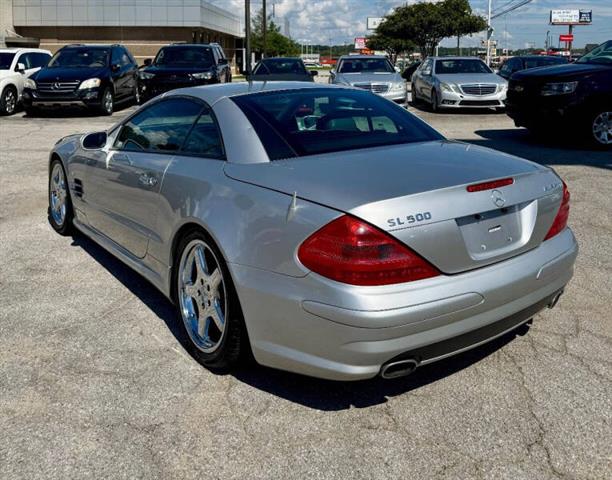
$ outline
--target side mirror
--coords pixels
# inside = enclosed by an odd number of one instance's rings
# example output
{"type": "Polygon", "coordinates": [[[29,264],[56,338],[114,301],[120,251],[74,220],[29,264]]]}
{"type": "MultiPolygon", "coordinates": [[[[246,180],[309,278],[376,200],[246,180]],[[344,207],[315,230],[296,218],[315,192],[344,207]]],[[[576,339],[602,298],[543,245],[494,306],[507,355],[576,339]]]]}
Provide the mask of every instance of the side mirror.
{"type": "Polygon", "coordinates": [[[224,58],[220,58],[222,59],[219,59],[218,64],[221,65],[226,65],[228,64],[228,60],[224,58]]]}
{"type": "Polygon", "coordinates": [[[16,71],[20,73],[25,73],[26,68],[24,63],[18,63],[16,67],[16,71]]]}
{"type": "Polygon", "coordinates": [[[82,145],[84,149],[91,150],[96,150],[101,148],[105,146],[107,142],[108,137],[106,132],[95,132],[86,135],[82,140],[82,145]]]}
{"type": "Polygon", "coordinates": [[[113,64],[111,67],[112,72],[116,72],[120,70],[120,65],[118,64],[113,64]]]}
{"type": "Polygon", "coordinates": [[[317,76],[319,72],[316,70],[312,70],[311,72],[310,70],[310,75],[313,76],[317,76]]]}
{"type": "Polygon", "coordinates": [[[336,69],[334,68],[333,67],[330,71],[330,75],[336,75],[336,69]]]}
{"type": "Polygon", "coordinates": [[[146,66],[147,67],[152,65],[152,59],[150,58],[148,58],[144,60],[144,66],[146,66]]]}

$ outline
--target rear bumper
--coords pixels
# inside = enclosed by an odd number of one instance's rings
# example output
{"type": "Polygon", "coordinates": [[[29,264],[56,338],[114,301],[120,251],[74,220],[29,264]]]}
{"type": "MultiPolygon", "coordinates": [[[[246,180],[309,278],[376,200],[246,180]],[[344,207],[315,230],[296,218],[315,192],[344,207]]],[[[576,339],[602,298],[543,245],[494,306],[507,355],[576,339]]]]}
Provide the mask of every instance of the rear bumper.
{"type": "Polygon", "coordinates": [[[406,355],[419,356],[422,363],[429,363],[488,341],[523,323],[548,304],[570,280],[578,248],[572,232],[568,229],[531,251],[497,264],[461,274],[440,277],[399,285],[379,287],[353,287],[330,281],[312,273],[300,278],[290,277],[234,264],[230,266],[242,306],[253,352],[257,361],[265,365],[309,375],[336,380],[355,380],[375,377],[386,362],[406,355]]]}

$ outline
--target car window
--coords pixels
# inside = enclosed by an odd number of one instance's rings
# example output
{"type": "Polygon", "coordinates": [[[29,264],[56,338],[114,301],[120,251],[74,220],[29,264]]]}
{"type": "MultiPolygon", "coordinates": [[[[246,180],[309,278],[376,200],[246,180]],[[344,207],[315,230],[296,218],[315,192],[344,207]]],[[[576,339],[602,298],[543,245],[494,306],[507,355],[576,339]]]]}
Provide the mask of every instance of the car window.
{"type": "Polygon", "coordinates": [[[203,107],[200,103],[184,98],[175,98],[163,100],[143,109],[124,124],[115,142],[114,147],[121,150],[174,152],[179,150],[203,107]]]}
{"type": "Polygon", "coordinates": [[[214,65],[214,61],[212,48],[196,46],[172,46],[162,48],[158,53],[153,63],[159,66],[168,66],[172,65],[179,66],[189,66],[207,68],[214,65]]]}
{"type": "Polygon", "coordinates": [[[33,62],[32,54],[28,53],[24,53],[19,56],[19,57],[17,62],[20,63],[24,64],[26,71],[27,69],[36,68],[31,65],[35,62],[33,62]]]}
{"type": "Polygon", "coordinates": [[[122,66],[127,66],[132,64],[132,63],[125,49],[120,48],[119,51],[120,56],[119,59],[119,64],[122,66]]]}
{"type": "Polygon", "coordinates": [[[41,52],[37,52],[32,54],[33,58],[33,68],[45,67],[49,61],[51,57],[49,54],[41,52]]]}
{"type": "Polygon", "coordinates": [[[262,60],[257,66],[254,71],[254,75],[283,74],[301,74],[306,75],[307,71],[304,65],[301,61],[294,59],[270,59],[266,60],[262,60]]]}
{"type": "Polygon", "coordinates": [[[340,66],[339,73],[359,73],[363,72],[372,73],[394,73],[395,70],[389,61],[385,58],[377,58],[363,58],[345,59],[340,66]]]}
{"type": "Polygon", "coordinates": [[[6,70],[10,69],[14,56],[15,58],[15,53],[4,52],[0,52],[0,70],[6,70]]]}
{"type": "Polygon", "coordinates": [[[59,50],[50,61],[48,66],[52,68],[56,67],[73,68],[88,68],[107,67],[110,54],[110,48],[90,47],[71,47],[59,50]]]}
{"type": "Polygon", "coordinates": [[[426,75],[430,75],[431,73],[432,65],[433,61],[430,59],[428,60],[426,60],[422,65],[420,69],[421,73],[425,74],[426,75]]]}
{"type": "Polygon", "coordinates": [[[475,73],[492,73],[488,66],[480,59],[438,59],[435,64],[435,74],[452,74],[475,73]]]}
{"type": "Polygon", "coordinates": [[[407,111],[369,92],[325,89],[303,89],[299,90],[268,92],[232,97],[253,125],[271,160],[331,152],[439,139],[443,137],[407,111]]]}
{"type": "Polygon", "coordinates": [[[208,158],[223,159],[225,158],[223,146],[218,126],[215,118],[209,108],[203,111],[188,136],[182,149],[185,153],[197,154],[208,158]]]}

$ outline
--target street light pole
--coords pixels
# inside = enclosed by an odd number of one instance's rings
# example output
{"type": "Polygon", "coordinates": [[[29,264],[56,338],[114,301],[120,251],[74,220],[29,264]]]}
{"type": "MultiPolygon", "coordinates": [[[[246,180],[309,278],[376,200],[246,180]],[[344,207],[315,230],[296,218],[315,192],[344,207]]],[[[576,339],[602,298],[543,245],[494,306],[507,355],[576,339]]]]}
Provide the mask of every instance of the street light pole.
{"type": "Polygon", "coordinates": [[[490,65],[491,56],[490,53],[490,47],[491,27],[492,5],[492,0],[488,0],[488,10],[487,33],[487,40],[486,44],[487,48],[486,57],[486,62],[489,67],[490,65]]]}
{"type": "Polygon", "coordinates": [[[263,0],[263,5],[262,9],[263,17],[263,27],[262,36],[263,48],[262,56],[264,59],[267,55],[266,54],[266,42],[267,22],[266,1],[267,0],[263,0]]]}
{"type": "Polygon", "coordinates": [[[246,72],[247,76],[250,76],[251,70],[251,52],[250,37],[251,33],[250,16],[250,0],[245,0],[245,45],[246,67],[246,72]]]}

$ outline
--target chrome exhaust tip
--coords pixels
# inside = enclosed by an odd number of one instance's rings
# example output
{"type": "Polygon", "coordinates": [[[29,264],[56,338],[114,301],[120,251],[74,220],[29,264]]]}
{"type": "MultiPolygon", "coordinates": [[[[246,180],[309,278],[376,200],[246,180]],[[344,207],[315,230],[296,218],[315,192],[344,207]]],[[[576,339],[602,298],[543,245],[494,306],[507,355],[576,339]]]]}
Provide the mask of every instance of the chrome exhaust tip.
{"type": "Polygon", "coordinates": [[[415,371],[419,364],[417,360],[413,358],[408,359],[393,361],[388,363],[382,366],[380,374],[382,378],[387,379],[391,379],[409,375],[415,371]]]}
{"type": "Polygon", "coordinates": [[[563,293],[563,290],[561,290],[554,296],[548,305],[548,308],[551,309],[555,307],[563,293]]]}

